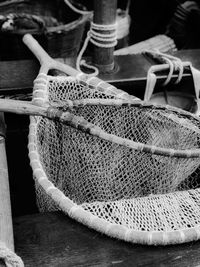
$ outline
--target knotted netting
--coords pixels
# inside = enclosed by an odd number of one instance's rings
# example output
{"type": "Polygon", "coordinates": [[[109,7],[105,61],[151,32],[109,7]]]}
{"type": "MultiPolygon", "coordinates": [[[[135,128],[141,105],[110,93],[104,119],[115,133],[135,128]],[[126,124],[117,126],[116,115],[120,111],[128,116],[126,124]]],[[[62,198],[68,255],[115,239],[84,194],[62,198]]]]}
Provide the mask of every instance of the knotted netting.
{"type": "Polygon", "coordinates": [[[199,192],[200,134],[200,119],[194,115],[175,108],[151,105],[136,99],[120,99],[118,94],[113,94],[113,88],[106,90],[102,90],[101,86],[94,87],[80,78],[59,76],[55,77],[40,73],[34,84],[34,97],[33,101],[58,107],[60,113],[69,111],[73,119],[73,125],[67,124],[63,122],[42,117],[31,117],[29,140],[29,153],[35,177],[38,206],[41,211],[51,211],[59,208],[72,217],[88,226],[114,237],[135,243],[156,244],[170,244],[186,242],[200,238],[200,196],[199,192]]]}

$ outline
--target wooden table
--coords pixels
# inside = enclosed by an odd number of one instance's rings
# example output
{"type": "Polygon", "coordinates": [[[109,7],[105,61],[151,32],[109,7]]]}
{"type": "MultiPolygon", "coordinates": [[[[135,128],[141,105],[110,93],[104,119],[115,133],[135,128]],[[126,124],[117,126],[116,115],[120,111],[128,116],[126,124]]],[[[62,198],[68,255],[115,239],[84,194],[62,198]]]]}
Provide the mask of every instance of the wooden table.
{"type": "MultiPolygon", "coordinates": [[[[115,63],[116,67],[114,71],[108,74],[100,74],[98,77],[114,85],[119,88],[139,97],[143,97],[148,69],[153,65],[158,64],[155,61],[140,54],[136,55],[115,56],[115,63]]],[[[33,81],[36,77],[38,73],[39,69],[39,65],[38,60],[35,59],[31,60],[5,61],[1,61],[0,76],[0,94],[11,94],[21,93],[23,94],[32,92],[33,81]]],[[[177,51],[174,55],[178,57],[183,61],[191,61],[194,67],[200,69],[200,48],[195,50],[183,50],[177,51]]],[[[183,76],[183,79],[179,86],[180,87],[184,84],[184,87],[189,87],[185,85],[186,83],[191,88],[192,79],[190,74],[186,71],[183,76]]],[[[158,75],[158,83],[164,82],[167,76],[168,72],[164,71],[158,75]]],[[[74,66],[73,58],[68,58],[66,59],[58,59],[62,62],[68,65],[74,66]]],[[[177,77],[176,73],[173,78],[177,77]]],[[[174,88],[170,83],[170,87],[174,88]]]]}
{"type": "Polygon", "coordinates": [[[16,252],[22,257],[26,267],[64,267],[79,266],[83,267],[94,266],[102,267],[115,266],[141,266],[154,267],[158,266],[162,267],[166,266],[181,267],[196,267],[200,266],[200,241],[180,245],[163,247],[153,247],[129,244],[123,241],[115,240],[88,228],[77,222],[69,218],[60,212],[51,212],[53,213],[36,214],[19,217],[14,219],[14,232],[16,252]]]}

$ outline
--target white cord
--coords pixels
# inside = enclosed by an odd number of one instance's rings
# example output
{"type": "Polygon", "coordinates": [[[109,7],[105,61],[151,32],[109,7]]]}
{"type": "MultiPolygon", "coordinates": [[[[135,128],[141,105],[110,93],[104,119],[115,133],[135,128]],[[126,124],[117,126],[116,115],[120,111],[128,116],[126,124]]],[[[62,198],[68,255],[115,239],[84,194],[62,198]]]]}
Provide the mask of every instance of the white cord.
{"type": "Polygon", "coordinates": [[[64,0],[64,1],[74,12],[84,15],[88,14],[92,14],[94,12],[92,11],[85,11],[77,9],[76,7],[72,5],[72,3],[68,0],[64,0]]]}
{"type": "MultiPolygon", "coordinates": [[[[157,56],[162,58],[164,63],[160,65],[154,65],[148,70],[147,77],[146,89],[145,90],[144,99],[145,101],[149,101],[152,95],[156,84],[156,80],[157,80],[156,76],[154,73],[158,71],[166,70],[166,65],[169,70],[169,72],[166,79],[163,84],[163,86],[165,86],[170,83],[173,77],[174,70],[175,71],[179,71],[178,76],[175,82],[175,84],[179,83],[182,79],[184,70],[184,67],[189,66],[190,66],[190,63],[186,62],[183,62],[178,58],[164,53],[158,52],[153,51],[154,56],[157,56]]],[[[150,53],[151,53],[151,51],[147,51],[150,53]]]]}
{"type": "Polygon", "coordinates": [[[116,34],[117,24],[113,24],[105,25],[97,24],[93,22],[91,22],[90,30],[88,32],[82,48],[80,51],[76,61],[76,66],[77,70],[81,71],[81,66],[84,66],[90,69],[93,69],[94,71],[93,73],[88,75],[96,76],[100,73],[97,67],[87,64],[82,59],[82,57],[88,45],[89,41],[98,47],[106,48],[110,48],[116,46],[117,42],[117,38],[116,34]],[[110,33],[107,32],[111,31],[110,32],[110,33]]]}
{"type": "MultiPolygon", "coordinates": [[[[117,39],[120,39],[129,34],[130,18],[130,16],[128,15],[130,3],[130,0],[128,0],[125,14],[126,16],[117,20],[116,24],[106,25],[95,24],[94,22],[91,22],[91,26],[83,45],[82,49],[80,51],[76,61],[76,66],[77,70],[81,71],[81,66],[85,66],[86,68],[94,70],[95,71],[91,74],[87,74],[89,75],[96,76],[100,73],[97,67],[90,65],[85,62],[86,61],[81,59],[88,45],[89,41],[98,47],[107,48],[115,47],[117,43],[117,39]],[[107,31],[111,31],[110,33],[106,33],[107,31]]],[[[93,11],[85,11],[77,9],[69,0],[64,0],[65,3],[75,12],[82,15],[89,14],[93,17],[93,11]]],[[[117,12],[120,13],[120,11],[118,8],[117,12]]]]}
{"type": "Polygon", "coordinates": [[[17,255],[16,254],[16,253],[11,250],[2,242],[0,242],[0,258],[4,260],[6,267],[24,267],[24,264],[21,258],[17,255]]]}

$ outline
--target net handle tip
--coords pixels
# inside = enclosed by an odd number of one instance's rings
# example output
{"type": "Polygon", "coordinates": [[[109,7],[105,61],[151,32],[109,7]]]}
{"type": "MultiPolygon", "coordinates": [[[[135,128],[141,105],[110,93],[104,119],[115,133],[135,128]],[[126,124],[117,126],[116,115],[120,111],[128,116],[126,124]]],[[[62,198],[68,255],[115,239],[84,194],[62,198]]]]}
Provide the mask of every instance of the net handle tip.
{"type": "Polygon", "coordinates": [[[40,71],[38,72],[47,74],[50,69],[56,69],[61,71],[69,75],[75,76],[79,74],[80,72],[73,68],[58,61],[57,61],[48,55],[48,54],[41,46],[38,42],[31,34],[28,33],[24,35],[22,39],[24,43],[31,51],[36,57],[39,61],[41,65],[40,71]]]}
{"type": "Polygon", "coordinates": [[[36,57],[39,61],[41,66],[40,72],[47,74],[49,69],[53,67],[54,63],[54,61],[46,52],[33,36],[30,34],[28,33],[24,35],[22,39],[24,43],[31,51],[36,57]]]}

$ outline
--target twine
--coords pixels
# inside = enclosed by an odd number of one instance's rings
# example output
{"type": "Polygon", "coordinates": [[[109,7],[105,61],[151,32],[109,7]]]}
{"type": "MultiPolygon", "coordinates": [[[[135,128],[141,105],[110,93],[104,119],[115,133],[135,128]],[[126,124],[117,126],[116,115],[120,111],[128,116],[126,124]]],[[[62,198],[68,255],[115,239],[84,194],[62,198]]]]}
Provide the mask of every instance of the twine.
{"type": "Polygon", "coordinates": [[[6,246],[3,242],[0,242],[0,258],[4,260],[6,267],[24,267],[24,264],[21,258],[17,255],[11,250],[7,247],[6,246]]]}
{"type": "MultiPolygon", "coordinates": [[[[128,35],[129,33],[130,22],[131,20],[129,15],[130,1],[131,0],[128,0],[125,12],[122,11],[124,10],[118,9],[117,10],[117,39],[121,39],[128,35]],[[120,17],[120,14],[123,14],[124,12],[124,16],[120,17]]],[[[68,0],[64,0],[64,1],[71,9],[72,10],[77,13],[83,15],[91,15],[92,18],[93,16],[94,11],[87,11],[81,10],[77,8],[68,0]]]]}
{"type": "Polygon", "coordinates": [[[172,80],[174,71],[178,71],[178,77],[174,83],[177,84],[182,80],[184,69],[183,62],[177,57],[173,56],[157,51],[156,53],[161,56],[164,60],[165,62],[169,64],[169,73],[167,78],[163,84],[164,87],[166,85],[172,80]]]}
{"type": "MultiPolygon", "coordinates": [[[[84,53],[87,48],[89,41],[98,47],[104,48],[108,48],[115,47],[117,43],[117,39],[121,39],[128,35],[129,33],[130,21],[129,10],[130,4],[130,0],[128,0],[126,9],[124,13],[125,14],[122,18],[119,14],[124,12],[120,9],[117,9],[117,17],[116,24],[106,25],[95,24],[94,22],[91,22],[91,26],[89,31],[88,32],[82,48],[80,51],[76,61],[76,66],[77,70],[81,71],[81,66],[85,66],[88,70],[89,69],[93,70],[93,73],[86,75],[94,76],[98,76],[99,72],[98,68],[92,65],[87,64],[85,60],[81,60],[84,53]],[[107,31],[111,31],[109,34],[105,32],[107,31]]],[[[64,0],[67,5],[75,12],[82,15],[89,14],[93,17],[93,11],[85,11],[78,9],[68,0],[64,0]]]]}
{"type": "Polygon", "coordinates": [[[117,42],[117,38],[116,34],[117,24],[113,24],[105,25],[97,24],[93,22],[91,22],[90,30],[88,31],[87,36],[84,42],[82,49],[81,49],[77,58],[76,65],[77,70],[81,71],[82,73],[81,66],[84,66],[90,69],[93,69],[94,71],[93,73],[88,75],[96,76],[100,73],[99,72],[98,68],[92,65],[87,64],[84,59],[82,61],[82,57],[88,45],[89,41],[98,47],[105,48],[111,48],[116,46],[117,42]]]}
{"type": "Polygon", "coordinates": [[[93,11],[87,11],[81,10],[77,8],[73,5],[72,4],[69,0],[64,0],[65,3],[75,12],[79,14],[84,15],[88,14],[88,15],[93,13],[93,11]]]}
{"type": "MultiPolygon", "coordinates": [[[[168,64],[169,68],[169,72],[166,79],[163,84],[163,86],[165,86],[170,83],[173,77],[173,75],[174,71],[178,71],[178,76],[175,82],[175,84],[177,84],[182,80],[184,69],[185,63],[180,60],[179,58],[157,51],[155,52],[154,52],[157,57],[161,57],[163,61],[163,64],[168,64]]],[[[161,70],[163,69],[163,65],[153,65],[148,71],[147,78],[147,82],[144,97],[144,101],[149,101],[152,95],[156,84],[156,79],[157,81],[156,75],[153,73],[157,70],[161,70]]],[[[148,52],[151,54],[151,51],[148,52]]]]}
{"type": "MultiPolygon", "coordinates": [[[[153,93],[156,83],[157,78],[156,77],[155,72],[158,71],[165,69],[164,65],[168,63],[169,71],[169,72],[166,79],[162,85],[165,86],[170,83],[173,77],[174,71],[178,71],[178,76],[174,83],[177,84],[182,80],[184,71],[184,67],[190,67],[193,76],[195,89],[196,99],[197,97],[197,102],[199,102],[199,92],[200,90],[197,81],[197,79],[199,83],[200,72],[195,70],[190,62],[183,62],[178,58],[174,56],[163,53],[162,53],[158,51],[156,52],[152,52],[154,53],[156,57],[160,57],[163,61],[163,65],[153,65],[148,71],[147,78],[147,82],[145,91],[144,98],[145,101],[149,101],[153,93]]],[[[150,54],[151,54],[151,51],[146,51],[150,54]]]]}

